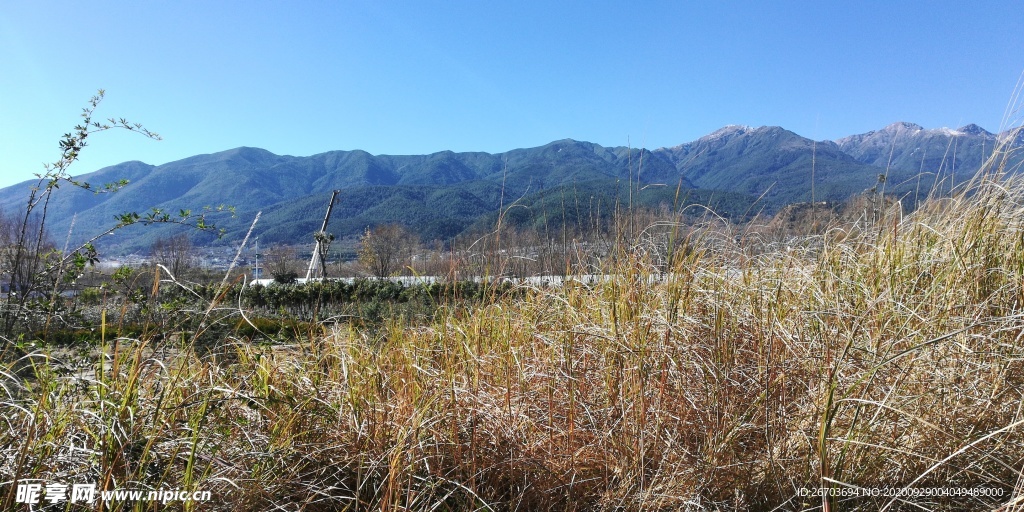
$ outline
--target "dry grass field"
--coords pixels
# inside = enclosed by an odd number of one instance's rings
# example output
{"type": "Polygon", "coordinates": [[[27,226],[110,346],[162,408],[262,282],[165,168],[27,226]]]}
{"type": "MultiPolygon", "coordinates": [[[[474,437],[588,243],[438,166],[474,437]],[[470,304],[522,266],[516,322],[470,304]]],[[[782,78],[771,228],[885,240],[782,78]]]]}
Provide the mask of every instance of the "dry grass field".
{"type": "MultiPolygon", "coordinates": [[[[16,509],[15,481],[94,482],[98,488],[210,490],[213,500],[171,505],[196,510],[1024,510],[1024,182],[1002,177],[995,161],[992,169],[955,197],[931,201],[912,213],[869,207],[798,238],[773,239],[756,229],[714,226],[689,231],[687,248],[665,273],[652,266],[642,246],[623,249],[599,271],[614,277],[604,282],[529,289],[480,304],[441,308],[431,321],[411,323],[395,317],[377,331],[333,323],[289,345],[257,345],[228,337],[214,347],[198,348],[188,340],[110,339],[102,332],[96,349],[77,353],[30,346],[0,369],[0,472],[5,483],[2,509],[16,509]]],[[[91,510],[158,510],[159,502],[95,502],[91,510]]]]}

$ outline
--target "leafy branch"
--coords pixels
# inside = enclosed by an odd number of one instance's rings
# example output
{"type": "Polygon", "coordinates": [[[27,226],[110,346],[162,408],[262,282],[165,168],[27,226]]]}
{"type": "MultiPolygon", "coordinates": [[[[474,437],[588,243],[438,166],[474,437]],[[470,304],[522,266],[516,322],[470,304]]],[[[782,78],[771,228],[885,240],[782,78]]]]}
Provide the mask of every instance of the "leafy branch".
{"type": "Polygon", "coordinates": [[[2,333],[9,336],[19,319],[27,318],[29,297],[35,294],[48,293],[50,306],[47,313],[52,315],[60,293],[60,285],[73,283],[82,273],[86,266],[99,262],[95,244],[97,240],[125,227],[136,224],[150,225],[160,223],[180,224],[204,231],[216,231],[220,237],[225,233],[207,220],[207,214],[214,211],[235,211],[229,207],[205,208],[197,214],[184,208],[175,215],[157,207],[143,214],[127,212],[115,216],[115,224],[70,251],[46,250],[47,244],[46,228],[47,212],[53,192],[65,184],[98,194],[117,192],[130,183],[123,179],[97,186],[72,178],[69,169],[87,145],[91,134],[114,129],[123,129],[154,140],[162,140],[159,135],[138,123],[131,122],[124,118],[110,118],[103,122],[94,120],[94,115],[106,92],[100,89],[82,110],[80,123],[70,132],[64,134],[59,141],[60,158],[44,166],[44,172],[36,174],[38,182],[30,191],[16,239],[4,262],[6,271],[11,276],[10,289],[2,315],[2,333]]]}

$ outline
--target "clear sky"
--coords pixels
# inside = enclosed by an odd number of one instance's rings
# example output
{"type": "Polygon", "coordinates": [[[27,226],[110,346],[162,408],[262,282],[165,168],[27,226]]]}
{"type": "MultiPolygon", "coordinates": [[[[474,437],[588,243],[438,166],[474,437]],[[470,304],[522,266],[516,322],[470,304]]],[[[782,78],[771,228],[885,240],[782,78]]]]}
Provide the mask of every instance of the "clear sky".
{"type": "Polygon", "coordinates": [[[0,1],[0,187],[30,178],[58,156],[57,139],[72,128],[85,101],[100,87],[108,91],[98,117],[125,117],[163,135],[160,143],[125,133],[96,135],[74,169],[76,175],[130,159],[156,164],[242,146],[262,147],[278,154],[309,155],[332,150],[362,149],[375,154],[424,154],[443,150],[499,152],[570,137],[607,146],[662,147],[688,142],[727,124],[778,125],[817,140],[874,130],[896,121],[912,121],[930,128],[975,123],[996,131],[1024,66],[1024,3],[1018,1],[695,2],[383,1],[236,2],[230,1],[0,1]]]}

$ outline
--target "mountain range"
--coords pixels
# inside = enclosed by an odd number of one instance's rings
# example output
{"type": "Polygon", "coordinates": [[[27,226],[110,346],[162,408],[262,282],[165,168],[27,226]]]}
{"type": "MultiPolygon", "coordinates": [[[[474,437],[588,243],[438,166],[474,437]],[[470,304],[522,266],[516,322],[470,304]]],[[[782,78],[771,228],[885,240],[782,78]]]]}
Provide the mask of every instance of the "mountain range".
{"type": "MultiPolygon", "coordinates": [[[[653,150],[605,146],[567,139],[536,147],[497,153],[443,151],[427,155],[372,155],[363,151],[332,151],[306,157],[277,155],[263,149],[244,147],[189,158],[156,166],[136,161],[121,163],[76,178],[96,185],[126,179],[131,184],[110,195],[64,187],[55,192],[47,213],[51,233],[66,233],[74,220],[73,240],[83,240],[115,222],[115,216],[128,211],[145,212],[155,207],[172,212],[221,205],[234,206],[236,217],[216,216],[213,220],[228,232],[219,241],[209,234],[192,234],[197,245],[238,245],[257,211],[264,212],[256,231],[264,243],[309,244],[320,225],[331,190],[342,191],[328,230],[339,237],[357,235],[369,226],[394,222],[408,225],[425,240],[448,240],[465,231],[493,224],[499,209],[507,208],[509,222],[537,227],[552,222],[582,225],[615,209],[616,202],[655,207],[684,203],[708,205],[722,215],[740,220],[757,212],[773,212],[788,204],[812,200],[836,202],[877,186],[912,203],[939,183],[959,183],[973,176],[1008,133],[993,134],[973,124],[956,129],[927,129],[912,123],[898,122],[879,130],[830,141],[814,141],[780,127],[728,126],[686,144],[653,150]]],[[[183,228],[168,225],[145,228],[132,227],[106,239],[101,247],[114,253],[145,252],[155,239],[183,228]]],[[[15,212],[22,208],[32,181],[0,189],[0,211],[15,212]]]]}

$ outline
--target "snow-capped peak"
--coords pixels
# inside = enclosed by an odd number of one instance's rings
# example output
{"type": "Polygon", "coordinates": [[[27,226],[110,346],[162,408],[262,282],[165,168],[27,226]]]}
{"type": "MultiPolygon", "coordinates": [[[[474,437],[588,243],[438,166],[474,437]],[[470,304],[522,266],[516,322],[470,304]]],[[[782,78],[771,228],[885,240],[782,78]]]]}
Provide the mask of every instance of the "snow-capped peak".
{"type": "Polygon", "coordinates": [[[901,121],[893,123],[885,127],[883,131],[890,132],[916,132],[924,130],[924,127],[915,123],[901,121]]]}
{"type": "Polygon", "coordinates": [[[958,128],[957,131],[959,132],[971,135],[984,136],[988,137],[994,135],[988,131],[976,124],[972,123],[958,128]]]}
{"type": "Polygon", "coordinates": [[[728,125],[698,139],[698,140],[704,142],[708,142],[722,138],[732,136],[738,134],[744,134],[751,131],[751,127],[744,125],[728,125]]]}

